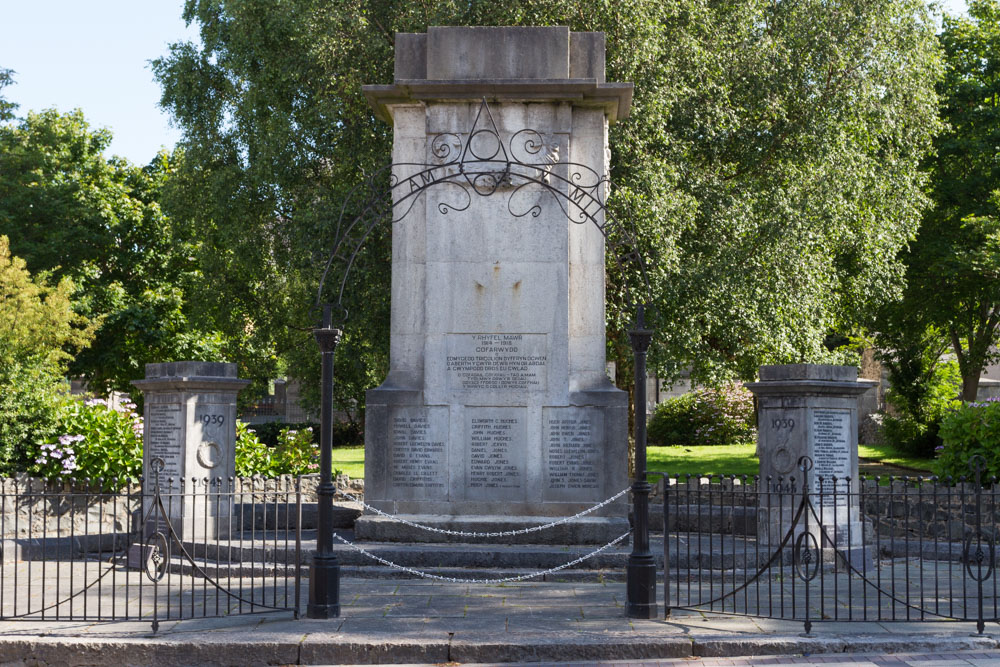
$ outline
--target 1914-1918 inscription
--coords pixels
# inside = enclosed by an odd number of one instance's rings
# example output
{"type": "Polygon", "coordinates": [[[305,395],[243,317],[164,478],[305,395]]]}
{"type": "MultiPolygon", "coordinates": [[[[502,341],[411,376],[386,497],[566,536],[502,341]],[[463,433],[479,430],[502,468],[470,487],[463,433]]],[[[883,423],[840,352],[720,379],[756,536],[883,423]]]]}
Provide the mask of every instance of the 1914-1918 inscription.
{"type": "Polygon", "coordinates": [[[542,391],[547,388],[546,355],[546,334],[482,334],[448,334],[447,376],[449,390],[495,390],[542,391]]]}
{"type": "Polygon", "coordinates": [[[571,500],[602,487],[601,440],[603,433],[603,414],[599,410],[571,407],[559,408],[544,408],[543,413],[543,445],[546,451],[547,481],[546,498],[571,500]]]}
{"type": "Polygon", "coordinates": [[[817,409],[812,412],[811,432],[813,468],[812,473],[814,490],[822,492],[821,503],[826,504],[833,504],[835,491],[838,505],[847,503],[846,495],[848,488],[846,480],[851,474],[851,450],[849,440],[851,415],[849,410],[817,409]],[[837,480],[835,485],[833,480],[834,476],[837,480]]]}
{"type": "Polygon", "coordinates": [[[525,471],[527,450],[525,412],[524,408],[466,408],[466,431],[469,444],[466,456],[468,498],[479,500],[512,499],[523,497],[525,490],[525,471]]]}
{"type": "MultiPolygon", "coordinates": [[[[184,443],[182,439],[182,415],[180,403],[150,403],[147,408],[148,420],[146,425],[147,439],[145,444],[148,451],[147,461],[158,458],[163,460],[164,466],[159,477],[161,485],[166,486],[168,478],[173,478],[177,485],[183,475],[182,462],[184,443]]],[[[153,479],[147,480],[152,483],[153,479]]]]}

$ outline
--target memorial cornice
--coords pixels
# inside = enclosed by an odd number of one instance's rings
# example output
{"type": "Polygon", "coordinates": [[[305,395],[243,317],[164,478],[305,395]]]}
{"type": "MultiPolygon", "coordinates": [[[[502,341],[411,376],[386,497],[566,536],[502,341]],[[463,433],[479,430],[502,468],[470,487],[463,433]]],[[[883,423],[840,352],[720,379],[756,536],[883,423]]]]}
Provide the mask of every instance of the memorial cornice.
{"type": "Polygon", "coordinates": [[[189,391],[217,391],[222,390],[227,391],[238,390],[250,384],[250,380],[231,378],[186,376],[172,376],[170,377],[152,378],[131,381],[133,385],[144,391],[176,390],[189,391]]]}
{"type": "Polygon", "coordinates": [[[860,395],[879,383],[873,380],[839,381],[812,379],[802,379],[800,380],[771,380],[743,384],[747,389],[757,396],[787,395],[860,395]]]}
{"type": "Polygon", "coordinates": [[[377,117],[392,124],[392,119],[388,107],[394,104],[432,101],[458,101],[486,99],[490,101],[538,102],[542,101],[575,102],[582,106],[603,107],[610,123],[627,118],[631,105],[634,87],[632,83],[603,83],[594,78],[586,79],[552,79],[428,80],[422,79],[398,80],[392,85],[362,85],[363,93],[375,111],[377,117]]]}

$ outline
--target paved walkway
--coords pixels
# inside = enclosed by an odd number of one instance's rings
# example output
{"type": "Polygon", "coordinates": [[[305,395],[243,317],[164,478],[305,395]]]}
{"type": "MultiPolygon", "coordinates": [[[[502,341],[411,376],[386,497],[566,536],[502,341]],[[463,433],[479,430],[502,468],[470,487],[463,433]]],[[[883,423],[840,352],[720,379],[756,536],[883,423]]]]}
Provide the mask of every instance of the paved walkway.
{"type": "MultiPolygon", "coordinates": [[[[295,620],[290,612],[162,622],[154,635],[148,621],[97,623],[74,621],[0,621],[0,665],[209,665],[399,663],[470,663],[668,659],[697,657],[706,658],[755,655],[816,656],[795,664],[895,664],[860,657],[848,659],[843,654],[927,653],[938,655],[974,651],[953,664],[985,664],[969,660],[1000,660],[1000,626],[990,623],[985,636],[974,636],[973,624],[946,622],[817,622],[812,637],[802,637],[802,623],[732,616],[676,613],[668,619],[636,620],[623,617],[623,583],[525,583],[501,585],[473,585],[419,581],[347,579],[342,580],[342,617],[330,620],[295,620]]],[[[774,664],[778,663],[706,663],[701,664],[774,664]]],[[[923,660],[923,667],[939,664],[923,660]]]]}

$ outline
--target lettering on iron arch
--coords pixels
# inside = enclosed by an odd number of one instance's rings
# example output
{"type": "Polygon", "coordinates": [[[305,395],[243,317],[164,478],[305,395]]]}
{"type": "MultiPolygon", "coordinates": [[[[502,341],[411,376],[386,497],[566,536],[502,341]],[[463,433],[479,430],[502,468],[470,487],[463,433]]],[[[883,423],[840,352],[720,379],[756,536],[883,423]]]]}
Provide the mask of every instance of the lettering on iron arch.
{"type": "Polygon", "coordinates": [[[406,179],[407,186],[411,194],[433,185],[448,178],[450,175],[447,165],[442,165],[428,168],[406,179]]]}

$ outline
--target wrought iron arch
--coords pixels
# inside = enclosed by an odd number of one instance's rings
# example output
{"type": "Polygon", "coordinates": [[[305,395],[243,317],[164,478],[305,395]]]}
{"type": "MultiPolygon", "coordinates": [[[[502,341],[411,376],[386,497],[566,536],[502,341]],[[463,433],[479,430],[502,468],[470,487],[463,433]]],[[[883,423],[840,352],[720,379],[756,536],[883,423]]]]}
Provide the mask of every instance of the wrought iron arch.
{"type": "Polygon", "coordinates": [[[338,325],[346,322],[349,314],[343,303],[351,272],[366,243],[382,224],[394,224],[403,220],[427,191],[438,188],[445,195],[436,207],[441,215],[467,210],[475,197],[507,196],[507,210],[513,218],[537,218],[541,213],[544,200],[559,207],[569,220],[576,224],[593,224],[604,237],[606,259],[610,257],[622,279],[626,309],[649,302],[650,282],[634,230],[611,217],[606,205],[609,177],[587,165],[560,159],[561,144],[550,142],[537,130],[523,127],[504,140],[484,96],[473,123],[464,137],[453,133],[437,134],[431,140],[432,162],[397,162],[385,164],[352,189],[341,206],[332,241],[332,249],[320,277],[315,306],[317,311],[323,303],[325,284],[336,266],[340,273],[333,306],[338,310],[338,325]],[[626,277],[630,274],[638,276],[640,294],[634,294],[626,277]]]}

